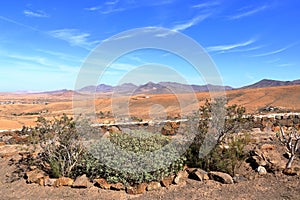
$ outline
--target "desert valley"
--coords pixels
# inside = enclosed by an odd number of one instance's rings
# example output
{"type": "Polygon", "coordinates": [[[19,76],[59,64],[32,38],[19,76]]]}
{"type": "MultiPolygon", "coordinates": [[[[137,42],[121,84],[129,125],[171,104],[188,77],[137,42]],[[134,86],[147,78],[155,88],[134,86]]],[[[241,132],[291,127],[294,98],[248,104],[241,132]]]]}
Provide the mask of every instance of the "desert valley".
{"type": "MultiPolygon", "coordinates": [[[[73,95],[77,92],[70,90],[60,90],[55,91],[36,93],[0,93],[0,130],[20,129],[24,126],[33,126],[38,116],[42,116],[50,118],[64,114],[71,116],[73,115],[73,95]]],[[[300,112],[300,85],[297,81],[291,82],[286,82],[271,80],[264,80],[255,84],[236,89],[229,87],[225,88],[227,101],[229,105],[235,104],[245,106],[247,113],[258,114],[266,108],[278,108],[274,112],[286,113],[289,112],[300,112]]],[[[189,99],[193,94],[185,94],[183,90],[175,94],[170,93],[173,90],[158,91],[159,85],[152,83],[150,88],[148,83],[136,88],[139,92],[134,94],[126,93],[122,94],[121,98],[126,99],[123,101],[129,101],[129,108],[131,117],[137,117],[141,119],[148,120],[152,118],[149,114],[151,107],[156,104],[164,106],[161,109],[171,117],[176,117],[181,112],[176,95],[189,99]]],[[[103,87],[103,84],[99,90],[95,90],[95,111],[98,115],[98,121],[101,123],[114,120],[112,114],[112,91],[111,86],[103,87]]],[[[206,99],[212,98],[207,90],[207,86],[199,86],[201,89],[196,90],[195,94],[198,100],[194,106],[203,105],[206,99]]],[[[117,101],[118,97],[113,97],[117,101]]],[[[157,110],[157,112],[161,112],[162,110],[157,110]]]]}

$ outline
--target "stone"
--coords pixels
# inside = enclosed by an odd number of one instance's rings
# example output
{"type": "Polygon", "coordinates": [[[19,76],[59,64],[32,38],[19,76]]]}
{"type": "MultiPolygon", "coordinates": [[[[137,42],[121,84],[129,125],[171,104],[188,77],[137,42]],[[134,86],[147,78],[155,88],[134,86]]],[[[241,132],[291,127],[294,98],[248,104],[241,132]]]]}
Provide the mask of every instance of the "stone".
{"type": "Polygon", "coordinates": [[[282,157],[282,152],[281,152],[283,148],[280,148],[280,147],[273,144],[264,144],[259,147],[261,148],[256,148],[255,150],[250,153],[254,156],[251,156],[252,160],[249,160],[254,167],[257,168],[258,166],[262,166],[269,170],[269,169],[273,171],[281,171],[285,168],[286,162],[286,157],[285,159],[283,155],[282,157]]]}
{"type": "Polygon", "coordinates": [[[252,131],[257,133],[261,133],[261,129],[259,128],[253,128],[252,131]]]}
{"type": "Polygon", "coordinates": [[[296,167],[286,168],[282,171],[285,175],[293,176],[297,176],[296,175],[300,176],[300,167],[294,166],[296,167]]]}
{"type": "Polygon", "coordinates": [[[199,169],[195,169],[194,171],[190,173],[189,178],[200,181],[209,180],[209,177],[207,172],[203,170],[199,169]]]}
{"type": "Polygon", "coordinates": [[[57,179],[54,184],[55,187],[66,186],[72,186],[74,182],[74,180],[68,177],[61,177],[57,179]]]}
{"type": "Polygon", "coordinates": [[[105,179],[101,178],[97,179],[94,179],[95,185],[96,186],[101,188],[102,189],[106,189],[107,190],[111,188],[111,184],[108,183],[105,179]]]}
{"type": "Polygon", "coordinates": [[[37,169],[37,166],[29,166],[30,170],[34,170],[37,169]]]}
{"type": "Polygon", "coordinates": [[[4,158],[11,157],[12,157],[21,153],[27,152],[26,149],[27,147],[24,145],[20,145],[16,144],[14,145],[6,145],[0,146],[0,157],[4,158]]]}
{"type": "Polygon", "coordinates": [[[260,166],[257,168],[257,171],[259,175],[263,175],[267,174],[267,170],[264,168],[266,167],[260,166]]]}
{"type": "Polygon", "coordinates": [[[123,184],[121,183],[114,183],[116,184],[111,184],[111,185],[110,189],[113,190],[117,190],[118,191],[126,189],[125,188],[123,184]]]}
{"type": "Polygon", "coordinates": [[[267,162],[260,156],[252,156],[252,158],[255,162],[257,165],[262,166],[266,166],[267,164],[267,162]]]}
{"type": "Polygon", "coordinates": [[[134,195],[141,194],[145,192],[148,185],[146,184],[148,183],[142,183],[138,185],[133,187],[131,186],[127,186],[126,188],[126,192],[129,194],[134,195]]]}
{"type": "Polygon", "coordinates": [[[0,144],[0,146],[4,146],[5,144],[6,143],[1,141],[0,144]]]}
{"type": "Polygon", "coordinates": [[[145,192],[147,187],[147,183],[142,183],[138,185],[137,188],[137,194],[141,194],[145,192]]]}
{"type": "Polygon", "coordinates": [[[248,181],[248,179],[246,177],[242,176],[234,176],[233,179],[234,183],[238,183],[246,181],[248,181]]]}
{"type": "Polygon", "coordinates": [[[90,181],[86,176],[85,173],[84,175],[77,177],[72,185],[72,187],[77,188],[88,188],[92,186],[91,182],[90,181]]]}
{"type": "Polygon", "coordinates": [[[128,186],[127,186],[125,190],[126,192],[127,193],[131,195],[136,195],[137,193],[137,188],[136,187],[128,186]]]}
{"type": "Polygon", "coordinates": [[[161,184],[158,182],[150,182],[147,186],[146,190],[148,191],[157,190],[161,188],[161,184]]]}
{"type": "Polygon", "coordinates": [[[229,174],[221,172],[212,171],[208,173],[208,175],[210,178],[210,179],[226,184],[231,184],[235,183],[233,181],[233,179],[229,174]]]}
{"type": "Polygon", "coordinates": [[[44,186],[54,186],[55,183],[57,179],[53,178],[49,178],[49,176],[45,176],[44,179],[44,186]]]}
{"type": "Polygon", "coordinates": [[[182,171],[178,172],[173,181],[175,185],[176,184],[179,184],[180,182],[181,181],[185,178],[187,178],[189,174],[184,170],[185,171],[182,171]]]}
{"type": "Polygon", "coordinates": [[[111,126],[109,130],[110,133],[121,133],[121,129],[117,126],[111,126]]]}
{"type": "Polygon", "coordinates": [[[163,178],[161,182],[161,185],[165,187],[167,187],[171,185],[174,179],[174,176],[169,176],[164,178],[163,178]]]}
{"type": "Polygon", "coordinates": [[[198,168],[188,168],[188,167],[184,170],[186,170],[188,174],[190,174],[196,170],[198,168]]]}
{"type": "Polygon", "coordinates": [[[41,179],[45,176],[46,176],[45,172],[41,170],[37,169],[34,169],[36,170],[26,172],[25,175],[25,176],[27,180],[26,182],[29,183],[36,183],[40,184],[41,182],[41,180],[39,179],[41,179]]]}

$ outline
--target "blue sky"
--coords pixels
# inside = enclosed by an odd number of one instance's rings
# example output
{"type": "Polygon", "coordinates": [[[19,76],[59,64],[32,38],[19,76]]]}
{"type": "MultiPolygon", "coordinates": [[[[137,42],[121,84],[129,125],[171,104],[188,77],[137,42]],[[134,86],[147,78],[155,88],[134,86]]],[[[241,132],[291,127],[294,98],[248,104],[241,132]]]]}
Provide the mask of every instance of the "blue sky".
{"type": "MultiPolygon", "coordinates": [[[[300,78],[300,60],[299,56],[300,48],[300,11],[300,0],[266,0],[262,1],[252,0],[206,0],[202,1],[180,0],[163,0],[159,1],[137,0],[110,0],[98,1],[94,0],[74,1],[45,1],[31,0],[25,1],[9,0],[11,1],[0,1],[0,91],[45,90],[66,89],[73,89],[80,68],[91,51],[108,38],[123,31],[136,28],[147,27],[163,27],[186,34],[200,44],[210,55],[217,67],[225,85],[239,87],[250,84],[265,78],[283,80],[292,80],[300,78]]],[[[204,84],[203,80],[197,76],[189,64],[175,56],[156,50],[144,50],[146,51],[133,52],[116,60],[100,82],[115,85],[126,79],[124,75],[140,65],[154,63],[171,66],[189,83],[198,84],[204,84]]],[[[144,70],[136,70],[136,78],[132,82],[139,84],[149,81],[176,81],[176,77],[171,77],[172,73],[161,71],[155,68],[147,71],[148,78],[138,75],[144,70]]]]}

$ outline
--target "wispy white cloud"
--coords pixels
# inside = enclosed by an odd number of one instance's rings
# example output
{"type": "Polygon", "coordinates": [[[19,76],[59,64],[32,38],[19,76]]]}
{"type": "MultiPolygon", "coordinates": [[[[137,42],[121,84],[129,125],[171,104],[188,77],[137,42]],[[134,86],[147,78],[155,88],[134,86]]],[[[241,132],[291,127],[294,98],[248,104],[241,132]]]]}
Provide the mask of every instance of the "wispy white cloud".
{"type": "Polygon", "coordinates": [[[27,25],[23,23],[21,23],[15,20],[2,16],[0,16],[0,20],[6,21],[7,22],[12,23],[19,26],[30,29],[34,31],[40,32],[42,33],[44,32],[31,26],[27,25]]]}
{"type": "Polygon", "coordinates": [[[108,1],[104,3],[107,5],[114,5],[118,3],[119,1],[120,0],[117,0],[113,1],[108,1]]]}
{"type": "Polygon", "coordinates": [[[211,46],[206,48],[207,50],[207,51],[211,52],[222,51],[220,52],[231,50],[236,48],[243,47],[253,44],[255,41],[254,39],[250,39],[250,40],[244,42],[232,44],[227,45],[223,45],[211,46]]]}
{"type": "Polygon", "coordinates": [[[274,55],[285,51],[291,47],[295,45],[288,45],[288,46],[275,50],[269,52],[253,55],[251,56],[253,57],[260,57],[274,55]]]}
{"type": "Polygon", "coordinates": [[[75,29],[58,29],[60,30],[55,30],[47,32],[53,37],[66,41],[71,45],[73,46],[77,46],[82,47],[89,50],[96,45],[100,41],[91,41],[89,40],[90,34],[81,32],[79,30],[75,29]]]}
{"type": "MultiPolygon", "coordinates": [[[[183,23],[179,23],[170,28],[173,32],[183,31],[193,26],[194,26],[208,18],[211,14],[201,14],[183,23]]],[[[156,37],[165,37],[169,35],[169,34],[173,34],[173,33],[168,31],[169,32],[160,32],[156,34],[156,37]]]]}
{"type": "Polygon", "coordinates": [[[40,49],[38,49],[35,51],[41,52],[47,54],[51,56],[54,56],[63,60],[65,60],[75,62],[81,62],[83,61],[76,56],[73,56],[68,54],[57,51],[53,51],[40,49]]]}
{"type": "Polygon", "coordinates": [[[260,49],[264,47],[263,45],[259,45],[261,46],[256,46],[247,48],[233,49],[232,49],[227,52],[231,53],[246,52],[252,51],[260,49]]]}
{"type": "Polygon", "coordinates": [[[24,10],[23,13],[25,16],[32,17],[44,18],[49,17],[49,15],[43,11],[39,10],[35,11],[29,10],[24,10]]]}
{"type": "Polygon", "coordinates": [[[198,9],[202,8],[206,8],[214,6],[220,5],[220,2],[214,1],[208,1],[210,2],[206,2],[198,4],[192,6],[192,8],[198,8],[198,9]]]}
{"type": "Polygon", "coordinates": [[[265,63],[269,63],[270,64],[279,62],[281,59],[279,58],[274,59],[265,61],[265,63]]]}
{"type": "Polygon", "coordinates": [[[101,9],[103,7],[101,6],[95,6],[93,7],[85,8],[85,10],[92,11],[96,11],[101,9]]]}
{"type": "Polygon", "coordinates": [[[125,8],[107,8],[109,9],[101,10],[100,13],[103,14],[109,14],[117,12],[120,12],[126,10],[125,8]]]}
{"type": "Polygon", "coordinates": [[[250,16],[254,14],[262,11],[270,7],[267,7],[269,6],[264,5],[262,6],[248,10],[238,14],[231,16],[228,17],[229,20],[234,20],[249,16],[250,16]]]}
{"type": "Polygon", "coordinates": [[[10,58],[11,58],[24,61],[28,61],[36,63],[42,65],[47,65],[48,67],[48,63],[44,57],[34,56],[21,55],[17,54],[7,54],[6,56],[10,58]]]}
{"type": "Polygon", "coordinates": [[[125,71],[130,71],[136,68],[138,66],[131,64],[127,63],[123,63],[120,62],[116,63],[111,64],[109,68],[111,69],[125,71]]]}
{"type": "Polygon", "coordinates": [[[284,63],[282,64],[277,65],[280,67],[285,67],[294,66],[296,64],[292,63],[284,63]]]}
{"type": "Polygon", "coordinates": [[[122,7],[118,4],[121,2],[118,0],[114,0],[116,1],[107,1],[102,4],[98,6],[88,7],[90,8],[85,8],[85,10],[92,11],[96,11],[102,14],[109,14],[117,12],[120,12],[126,10],[127,8],[125,10],[125,7],[122,7]]]}
{"type": "Polygon", "coordinates": [[[96,40],[94,41],[89,41],[90,34],[86,33],[81,33],[79,30],[75,29],[62,29],[50,31],[44,31],[17,21],[0,15],[0,20],[1,20],[29,29],[55,38],[67,41],[70,44],[74,46],[78,46],[83,48],[89,50],[101,41],[96,40]]]}
{"type": "Polygon", "coordinates": [[[80,67],[76,66],[71,66],[55,61],[52,60],[42,56],[35,56],[20,54],[14,54],[7,52],[0,51],[0,56],[2,56],[9,59],[4,59],[8,62],[14,65],[22,70],[41,71],[45,71],[60,72],[77,73],[80,67]]]}
{"type": "Polygon", "coordinates": [[[108,14],[120,12],[132,9],[136,9],[142,7],[162,6],[167,5],[172,3],[177,0],[165,0],[157,1],[141,0],[137,1],[131,0],[126,1],[114,0],[116,1],[108,0],[110,1],[106,1],[99,5],[86,8],[85,9],[85,10],[90,11],[96,11],[102,14],[108,14]]]}
{"type": "Polygon", "coordinates": [[[113,6],[104,7],[102,6],[94,6],[96,7],[85,8],[85,10],[92,11],[97,11],[102,14],[109,14],[117,12],[125,11],[127,9],[123,8],[119,7],[120,8],[116,8],[113,6]]]}
{"type": "Polygon", "coordinates": [[[198,24],[200,22],[204,20],[211,15],[209,14],[202,14],[204,15],[200,15],[184,23],[175,25],[172,29],[174,31],[182,31],[187,29],[193,26],[198,24]]]}

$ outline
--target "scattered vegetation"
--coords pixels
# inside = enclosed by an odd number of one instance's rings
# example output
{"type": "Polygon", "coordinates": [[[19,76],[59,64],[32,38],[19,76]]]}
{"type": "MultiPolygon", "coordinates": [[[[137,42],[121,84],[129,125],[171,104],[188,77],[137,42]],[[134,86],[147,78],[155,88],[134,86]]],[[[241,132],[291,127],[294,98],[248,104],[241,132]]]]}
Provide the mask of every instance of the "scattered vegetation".
{"type": "Polygon", "coordinates": [[[24,127],[23,133],[29,135],[29,142],[42,150],[34,160],[30,160],[30,164],[35,165],[46,172],[53,177],[65,176],[74,178],[85,173],[89,178],[104,178],[110,183],[120,182],[126,185],[135,185],[144,182],[158,181],[167,176],[175,174],[182,169],[185,164],[194,167],[199,167],[208,171],[213,170],[222,171],[234,175],[236,169],[247,154],[244,150],[245,145],[250,141],[247,135],[241,136],[236,133],[242,130],[250,128],[252,120],[251,116],[244,118],[245,108],[237,105],[225,106],[226,102],[222,99],[217,99],[214,101],[206,101],[205,105],[201,106],[197,116],[197,134],[186,154],[181,155],[182,149],[182,144],[178,141],[171,141],[168,137],[161,134],[150,133],[143,130],[137,131],[131,131],[120,133],[110,133],[109,137],[104,137],[93,143],[83,143],[91,140],[93,135],[98,133],[96,129],[91,127],[86,120],[75,120],[65,115],[58,119],[48,120],[42,117],[38,117],[37,124],[34,128],[24,127]],[[210,146],[214,147],[212,149],[206,148],[210,146]]]}
{"type": "Polygon", "coordinates": [[[205,170],[210,171],[215,170],[230,173],[228,174],[234,175],[236,166],[244,159],[248,152],[244,152],[244,147],[249,143],[249,136],[239,136],[237,133],[244,129],[249,130],[253,125],[253,116],[244,117],[246,111],[244,107],[235,105],[226,106],[226,101],[220,98],[213,101],[206,101],[204,105],[200,107],[198,114],[199,118],[198,131],[192,144],[187,152],[187,165],[195,167],[199,167],[205,170]],[[206,145],[208,149],[205,149],[206,145]]]}
{"type": "Polygon", "coordinates": [[[281,125],[280,127],[280,133],[282,134],[277,134],[277,136],[282,144],[285,145],[290,155],[289,154],[289,159],[286,165],[286,169],[291,168],[293,161],[298,150],[298,148],[300,141],[300,133],[294,128],[286,135],[281,125]]]}
{"type": "Polygon", "coordinates": [[[121,182],[126,185],[134,185],[142,182],[159,181],[164,177],[176,173],[184,167],[185,157],[176,155],[176,146],[170,145],[170,140],[165,136],[158,134],[148,133],[144,131],[134,131],[127,133],[111,133],[109,138],[103,138],[89,147],[83,145],[82,140],[81,133],[94,131],[85,121],[80,123],[64,114],[60,119],[48,120],[42,117],[38,117],[37,124],[34,128],[24,127],[22,132],[28,134],[30,143],[41,149],[41,151],[35,159],[27,159],[29,165],[34,165],[46,172],[52,177],[58,177],[62,176],[75,178],[80,175],[85,174],[91,178],[99,177],[104,178],[111,183],[121,182]]]}
{"type": "Polygon", "coordinates": [[[37,125],[33,128],[23,128],[23,132],[24,130],[29,136],[29,141],[33,144],[40,146],[42,150],[37,160],[39,165],[43,170],[47,172],[53,177],[68,176],[72,176],[74,169],[80,162],[82,158],[84,153],[84,149],[83,145],[78,142],[80,135],[76,126],[75,121],[71,118],[64,114],[60,119],[48,120],[40,116],[37,121],[37,125]]]}

